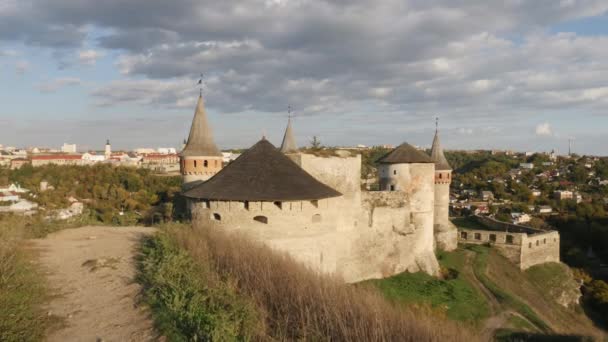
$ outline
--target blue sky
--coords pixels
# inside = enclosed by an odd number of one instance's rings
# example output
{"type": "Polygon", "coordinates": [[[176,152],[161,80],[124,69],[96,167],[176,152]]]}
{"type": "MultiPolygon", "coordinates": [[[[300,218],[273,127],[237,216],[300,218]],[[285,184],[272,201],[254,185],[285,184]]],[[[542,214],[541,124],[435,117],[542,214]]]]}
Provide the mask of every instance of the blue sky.
{"type": "Polygon", "coordinates": [[[196,82],[201,71],[206,75],[205,98],[218,145],[223,148],[248,147],[264,134],[279,145],[286,122],[287,105],[294,107],[294,128],[299,145],[306,145],[314,134],[327,145],[396,144],[405,141],[422,146],[431,144],[435,116],[439,116],[443,143],[447,149],[487,148],[566,152],[568,138],[573,138],[575,152],[608,156],[608,2],[590,0],[572,1],[382,1],[351,0],[339,2],[291,0],[211,1],[178,0],[170,4],[160,0],[104,1],[101,5],[90,0],[5,0],[0,6],[0,145],[58,147],[64,142],[77,143],[81,149],[101,149],[107,137],[116,148],[176,146],[186,137],[198,93],[196,82]]]}

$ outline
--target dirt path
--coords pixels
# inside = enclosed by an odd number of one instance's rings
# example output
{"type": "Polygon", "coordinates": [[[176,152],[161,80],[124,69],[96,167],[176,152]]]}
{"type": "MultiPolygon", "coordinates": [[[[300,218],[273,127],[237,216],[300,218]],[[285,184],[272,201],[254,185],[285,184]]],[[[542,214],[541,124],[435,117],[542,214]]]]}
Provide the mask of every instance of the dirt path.
{"type": "Polygon", "coordinates": [[[56,295],[48,305],[49,314],[62,318],[65,323],[63,327],[49,334],[47,341],[146,341],[154,339],[152,324],[144,308],[137,306],[136,299],[140,286],[134,282],[135,268],[133,259],[137,242],[145,235],[154,232],[152,228],[138,227],[85,227],[65,230],[49,235],[46,239],[33,240],[33,244],[40,254],[40,262],[48,273],[48,280],[56,295]]]}

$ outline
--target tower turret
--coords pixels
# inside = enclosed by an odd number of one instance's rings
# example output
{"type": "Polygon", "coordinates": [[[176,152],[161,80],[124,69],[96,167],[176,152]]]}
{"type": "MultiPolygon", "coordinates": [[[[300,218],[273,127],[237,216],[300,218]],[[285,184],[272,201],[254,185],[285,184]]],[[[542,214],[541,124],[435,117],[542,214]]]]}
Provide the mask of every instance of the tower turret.
{"type": "Polygon", "coordinates": [[[188,138],[184,148],[180,154],[180,168],[183,179],[183,184],[184,188],[188,188],[210,178],[222,169],[222,154],[214,142],[211,128],[208,123],[202,93],[198,99],[192,124],[188,138]]]}
{"type": "Polygon", "coordinates": [[[298,151],[297,144],[296,144],[292,129],[291,120],[291,115],[288,120],[287,126],[284,135],[280,150],[283,153],[293,153],[298,151]]]}
{"type": "Polygon", "coordinates": [[[435,182],[434,219],[434,230],[436,246],[439,250],[449,251],[454,250],[457,246],[457,229],[449,220],[449,210],[450,188],[452,173],[452,169],[445,157],[443,150],[440,143],[438,127],[438,122],[436,122],[436,130],[431,149],[431,158],[435,164],[435,182]]]}

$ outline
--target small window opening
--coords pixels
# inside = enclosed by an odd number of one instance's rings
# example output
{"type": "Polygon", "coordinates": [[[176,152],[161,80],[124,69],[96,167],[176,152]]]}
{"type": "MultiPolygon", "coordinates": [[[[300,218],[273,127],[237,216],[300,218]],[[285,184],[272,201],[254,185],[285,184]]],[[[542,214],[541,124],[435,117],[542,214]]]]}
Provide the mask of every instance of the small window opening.
{"type": "Polygon", "coordinates": [[[194,165],[195,169],[197,166],[197,162],[198,161],[194,160],[194,165]]]}
{"type": "Polygon", "coordinates": [[[507,235],[506,238],[506,243],[509,244],[513,244],[514,242],[514,237],[511,235],[507,235]]]}
{"type": "Polygon", "coordinates": [[[494,234],[490,234],[489,237],[490,241],[495,242],[496,242],[496,235],[494,234]]]}
{"type": "Polygon", "coordinates": [[[203,165],[205,168],[208,167],[208,161],[206,160],[204,160],[203,165]]]}
{"type": "Polygon", "coordinates": [[[546,244],[547,242],[546,237],[543,241],[543,244],[546,244]]]}
{"type": "Polygon", "coordinates": [[[206,208],[210,208],[210,201],[208,200],[204,200],[203,203],[203,207],[206,208]]]}
{"type": "Polygon", "coordinates": [[[477,240],[481,240],[481,234],[479,233],[475,233],[474,236],[475,239],[477,240]]]}
{"type": "Polygon", "coordinates": [[[282,209],[282,202],[278,201],[275,201],[274,204],[278,209],[282,209]]]}
{"type": "Polygon", "coordinates": [[[312,223],[316,223],[321,222],[321,216],[320,214],[316,214],[312,216],[312,223]]]}
{"type": "Polygon", "coordinates": [[[393,170],[393,174],[396,175],[397,174],[397,170],[393,170]]]}
{"type": "Polygon", "coordinates": [[[443,174],[439,173],[439,179],[442,179],[442,175],[443,174]]]}
{"type": "Polygon", "coordinates": [[[390,185],[390,191],[395,191],[395,186],[394,185],[390,185]]]}
{"type": "Polygon", "coordinates": [[[468,237],[468,236],[467,232],[461,232],[461,238],[466,240],[468,237]]]}
{"type": "Polygon", "coordinates": [[[539,246],[540,245],[540,241],[538,239],[536,242],[536,246],[539,246]]]}
{"type": "Polygon", "coordinates": [[[213,213],[213,219],[217,221],[221,221],[221,215],[217,213],[213,213]]]}
{"type": "Polygon", "coordinates": [[[265,216],[255,216],[253,219],[253,220],[261,223],[266,224],[268,223],[268,218],[265,216]]]}
{"type": "Polygon", "coordinates": [[[318,200],[314,200],[310,201],[311,204],[316,208],[318,208],[318,200]]]}
{"type": "Polygon", "coordinates": [[[248,210],[250,209],[249,202],[250,201],[244,201],[244,207],[247,211],[248,210]]]}
{"type": "Polygon", "coordinates": [[[529,244],[529,248],[533,248],[531,247],[533,246],[531,242],[529,244]]]}
{"type": "Polygon", "coordinates": [[[449,180],[450,178],[450,174],[448,172],[447,177],[449,180]]]}

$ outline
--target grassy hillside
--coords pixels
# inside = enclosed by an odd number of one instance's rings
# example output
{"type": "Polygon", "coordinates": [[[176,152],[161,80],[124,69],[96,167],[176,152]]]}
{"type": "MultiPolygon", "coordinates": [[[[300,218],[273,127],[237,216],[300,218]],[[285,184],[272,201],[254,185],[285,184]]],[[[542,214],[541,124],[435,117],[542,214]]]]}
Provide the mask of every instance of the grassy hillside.
{"type": "Polygon", "coordinates": [[[144,298],[151,306],[158,328],[172,340],[216,340],[219,335],[224,340],[293,340],[316,341],[323,340],[346,341],[475,341],[476,337],[463,328],[426,310],[392,305],[375,288],[347,285],[331,277],[319,275],[297,263],[285,254],[274,252],[268,248],[235,235],[183,227],[166,230],[144,244],[142,251],[140,280],[144,287],[144,298]]]}
{"type": "Polygon", "coordinates": [[[443,312],[451,319],[465,322],[475,325],[480,325],[491,313],[487,302],[482,293],[472,285],[465,271],[467,257],[464,249],[451,253],[443,253],[439,255],[439,261],[444,271],[444,279],[439,279],[422,272],[414,273],[402,273],[389,278],[363,282],[376,286],[389,299],[398,303],[430,305],[435,310],[443,312]]]}
{"type": "Polygon", "coordinates": [[[444,312],[449,318],[467,323],[479,330],[480,334],[492,333],[502,340],[512,340],[545,337],[567,339],[576,336],[593,336],[599,338],[602,334],[584,314],[580,305],[574,303],[567,308],[559,304],[575,297],[577,286],[568,267],[562,264],[552,263],[535,266],[523,272],[488,246],[461,246],[457,251],[439,254],[439,261],[446,276],[442,279],[437,279],[421,273],[404,273],[388,278],[366,282],[374,285],[390,300],[398,303],[428,305],[436,310],[444,312]]]}

